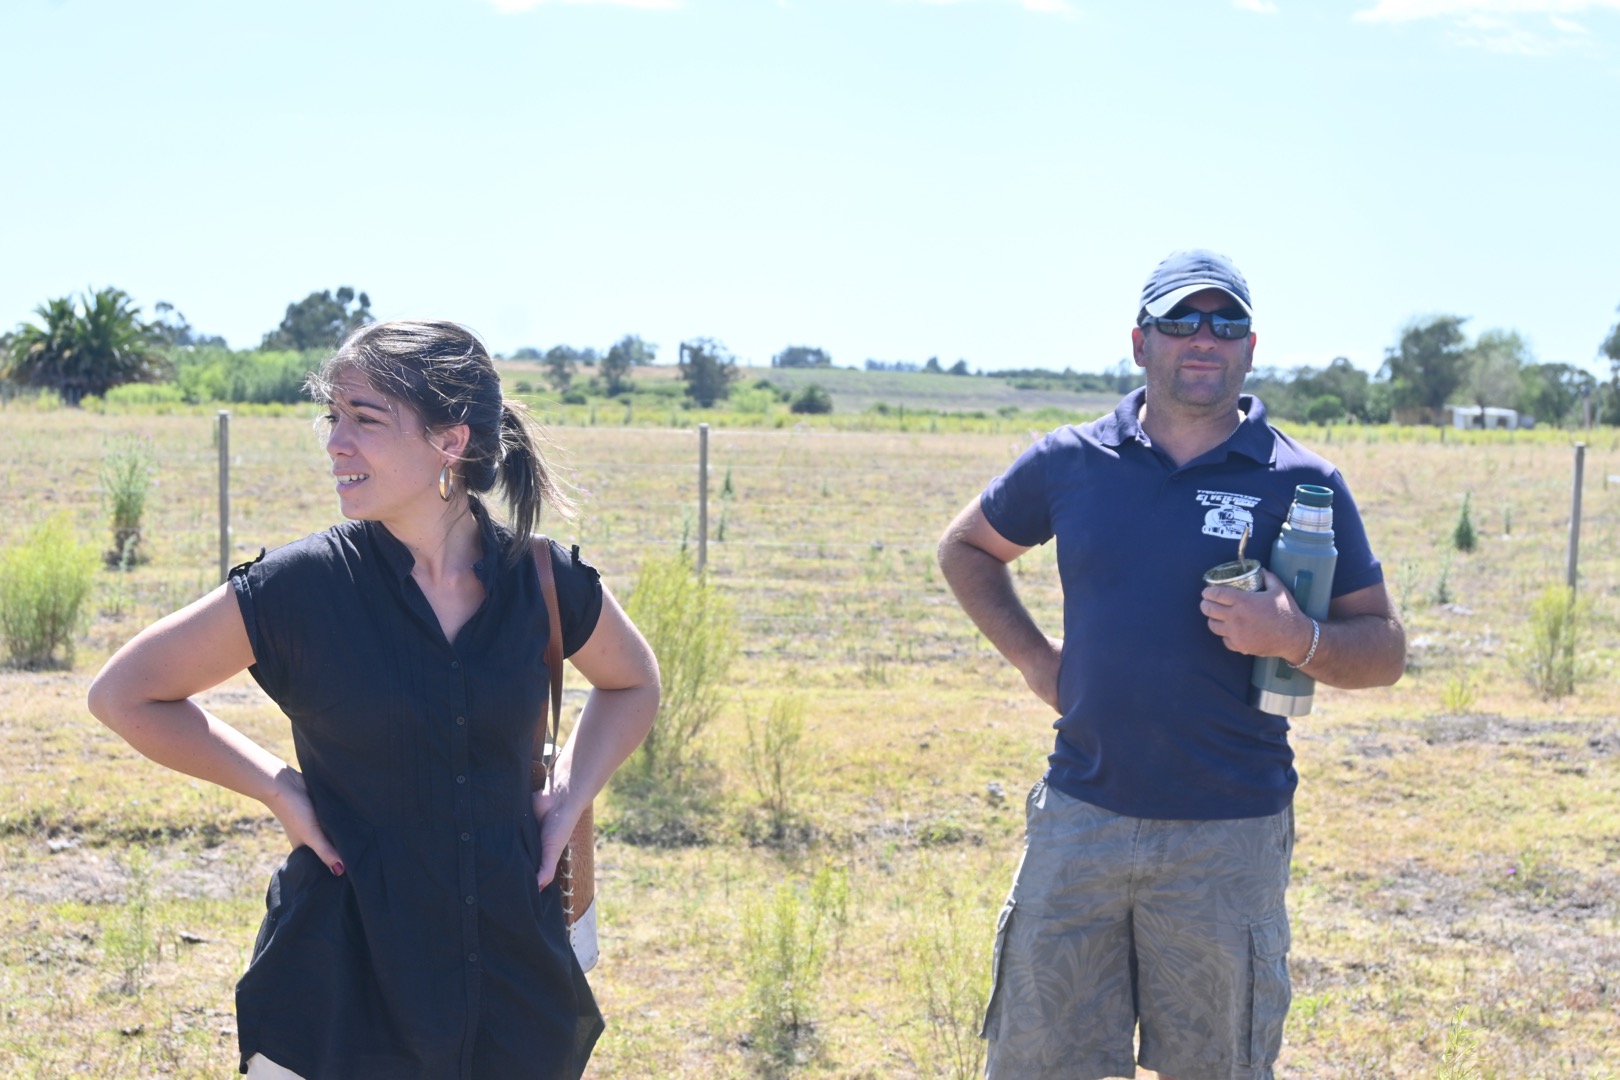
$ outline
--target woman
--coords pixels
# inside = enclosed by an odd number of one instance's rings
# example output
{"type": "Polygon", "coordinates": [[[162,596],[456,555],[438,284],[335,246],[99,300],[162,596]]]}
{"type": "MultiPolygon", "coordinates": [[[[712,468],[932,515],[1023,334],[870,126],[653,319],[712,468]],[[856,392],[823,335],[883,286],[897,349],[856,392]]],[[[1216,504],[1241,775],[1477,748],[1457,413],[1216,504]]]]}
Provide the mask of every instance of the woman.
{"type": "Polygon", "coordinates": [[[658,670],[652,652],[588,564],[550,544],[566,655],[594,687],[543,795],[529,793],[530,740],[549,685],[543,655],[551,629],[528,536],[544,501],[563,507],[522,408],[503,401],[491,358],[471,331],[449,322],[395,322],[361,328],[309,382],[312,395],[325,406],[326,445],[345,522],[233,569],[226,585],[141,632],[113,656],[89,690],[91,711],[148,758],[262,801],[278,818],[294,849],[272,879],[253,960],[236,989],[242,1068],[249,1076],[323,1078],[576,1078],[603,1025],[570,947],[554,876],[561,850],[584,809],[649,731],[659,700],[658,670]],[[190,700],[246,668],[291,719],[299,769],[279,759],[190,700]],[[480,496],[502,487],[513,527],[492,522],[480,496]]]}

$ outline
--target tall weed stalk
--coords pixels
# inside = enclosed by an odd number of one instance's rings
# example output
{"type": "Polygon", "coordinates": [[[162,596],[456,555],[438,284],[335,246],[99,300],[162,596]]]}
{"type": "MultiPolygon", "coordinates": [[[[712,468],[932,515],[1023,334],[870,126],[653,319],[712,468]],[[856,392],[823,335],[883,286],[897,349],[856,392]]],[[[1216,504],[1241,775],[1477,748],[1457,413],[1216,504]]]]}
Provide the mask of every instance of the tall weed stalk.
{"type": "Polygon", "coordinates": [[[772,837],[779,840],[786,836],[797,815],[794,804],[796,796],[809,779],[803,744],[805,728],[805,701],[800,695],[786,695],[773,700],[767,715],[761,724],[749,718],[745,751],[746,767],[769,817],[772,837]]]}
{"type": "Polygon", "coordinates": [[[1577,642],[1585,606],[1577,599],[1574,589],[1556,585],[1547,587],[1531,606],[1526,640],[1517,651],[1520,664],[1530,682],[1547,701],[1573,694],[1580,671],[1577,642]]]}
{"type": "Polygon", "coordinates": [[[131,435],[114,441],[102,457],[100,472],[102,489],[111,520],[113,546],[105,557],[109,565],[124,569],[145,559],[139,547],[142,536],[142,523],[156,460],[155,451],[149,438],[131,435]]]}
{"type": "Polygon", "coordinates": [[[151,855],[142,847],[137,845],[130,849],[124,861],[130,877],[128,891],[119,912],[119,917],[106,931],[103,937],[104,952],[119,968],[122,978],[120,990],[139,997],[145,984],[148,963],[155,951],[151,922],[151,901],[153,870],[151,855]]]}
{"type": "Polygon", "coordinates": [[[922,1012],[921,1023],[908,1026],[905,1046],[920,1076],[972,1080],[982,1074],[986,1047],[979,1034],[988,999],[989,965],[983,944],[988,940],[983,926],[968,925],[963,905],[947,902],[929,910],[904,944],[900,959],[900,971],[906,994],[914,1010],[922,1012]]]}
{"type": "Polygon", "coordinates": [[[1444,711],[1449,715],[1460,716],[1470,713],[1476,700],[1476,691],[1467,671],[1463,670],[1449,678],[1442,690],[1441,698],[1444,711]]]}
{"type": "Polygon", "coordinates": [[[1450,588],[1449,577],[1451,570],[1451,560],[1449,554],[1442,563],[1437,581],[1432,596],[1433,603],[1440,606],[1450,604],[1454,598],[1450,588]]]}
{"type": "Polygon", "coordinates": [[[750,1025],[753,1045],[778,1061],[792,1059],[813,1031],[813,1008],[825,963],[837,948],[848,919],[848,880],[846,871],[823,866],[806,886],[780,884],[768,899],[758,897],[744,909],[742,958],[748,984],[750,1025]]]}
{"type": "Polygon", "coordinates": [[[1400,617],[1404,621],[1409,619],[1413,600],[1418,591],[1421,567],[1418,562],[1411,560],[1400,562],[1395,579],[1396,593],[1400,617]]]}
{"type": "Polygon", "coordinates": [[[1478,1047],[1478,1037],[1468,1025],[1465,1010],[1459,1010],[1446,1031],[1439,1067],[1435,1074],[1436,1080],[1480,1080],[1481,1074],[1477,1057],[1478,1047]]]}
{"type": "Polygon", "coordinates": [[[23,544],[0,553],[0,634],[14,663],[25,668],[50,667],[59,661],[71,665],[74,638],[88,614],[85,602],[91,591],[98,559],[94,546],[77,541],[63,512],[44,520],[23,544]]]}

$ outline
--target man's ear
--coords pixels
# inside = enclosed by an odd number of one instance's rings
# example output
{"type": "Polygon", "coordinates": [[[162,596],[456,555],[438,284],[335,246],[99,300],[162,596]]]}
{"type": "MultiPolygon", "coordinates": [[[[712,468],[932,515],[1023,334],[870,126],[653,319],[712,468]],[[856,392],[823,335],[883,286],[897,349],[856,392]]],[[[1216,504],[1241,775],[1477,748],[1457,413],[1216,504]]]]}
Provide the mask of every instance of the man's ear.
{"type": "Polygon", "coordinates": [[[1139,326],[1132,329],[1133,358],[1137,366],[1144,367],[1145,331],[1139,326]]]}

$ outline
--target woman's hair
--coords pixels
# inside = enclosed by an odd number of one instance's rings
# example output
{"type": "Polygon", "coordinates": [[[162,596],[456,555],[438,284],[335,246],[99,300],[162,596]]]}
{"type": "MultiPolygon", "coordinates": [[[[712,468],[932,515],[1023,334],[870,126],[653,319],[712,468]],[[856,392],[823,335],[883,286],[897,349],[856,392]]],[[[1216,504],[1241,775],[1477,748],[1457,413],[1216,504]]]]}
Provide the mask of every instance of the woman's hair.
{"type": "Polygon", "coordinates": [[[566,517],[573,507],[547,469],[539,449],[541,435],[522,403],[503,400],[498,376],[486,347],[470,329],[448,321],[391,321],[367,325],[353,332],[321,367],[307,378],[306,389],[317,402],[331,403],[334,383],[345,373],[357,372],[377,389],[409,405],[431,432],[465,423],[469,430],[468,444],[454,471],[471,500],[499,485],[504,489],[511,526],[518,539],[508,557],[513,564],[526,556],[528,548],[522,539],[533,533],[544,504],[566,517]]]}

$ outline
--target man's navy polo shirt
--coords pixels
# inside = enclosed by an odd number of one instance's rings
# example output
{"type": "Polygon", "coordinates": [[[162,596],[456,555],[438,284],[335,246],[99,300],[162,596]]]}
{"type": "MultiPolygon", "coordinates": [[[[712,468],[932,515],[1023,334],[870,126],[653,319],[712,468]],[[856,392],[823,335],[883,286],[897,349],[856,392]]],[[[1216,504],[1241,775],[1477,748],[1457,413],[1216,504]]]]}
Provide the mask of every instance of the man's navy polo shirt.
{"type": "Polygon", "coordinates": [[[1061,711],[1047,781],[1066,794],[1130,817],[1202,820],[1265,816],[1286,807],[1297,783],[1286,719],[1258,711],[1247,703],[1253,658],[1227,650],[1199,609],[1203,571],[1234,558],[1245,523],[1252,529],[1246,553],[1265,561],[1286,519],[1297,484],[1317,484],[1332,488],[1337,559],[1332,594],[1341,596],[1383,582],[1355,505],[1341,475],[1331,464],[1268,425],[1259,398],[1241,396],[1246,418],[1224,444],[1179,468],[1153,446],[1137,420],[1146,392],[1140,389],[1125,398],[1112,414],[1083,425],[1058,428],[1028,449],[981,496],[987,522],[1012,543],[1032,547],[1055,537],[1064,602],[1064,642],[1058,688],[1061,711]]]}

